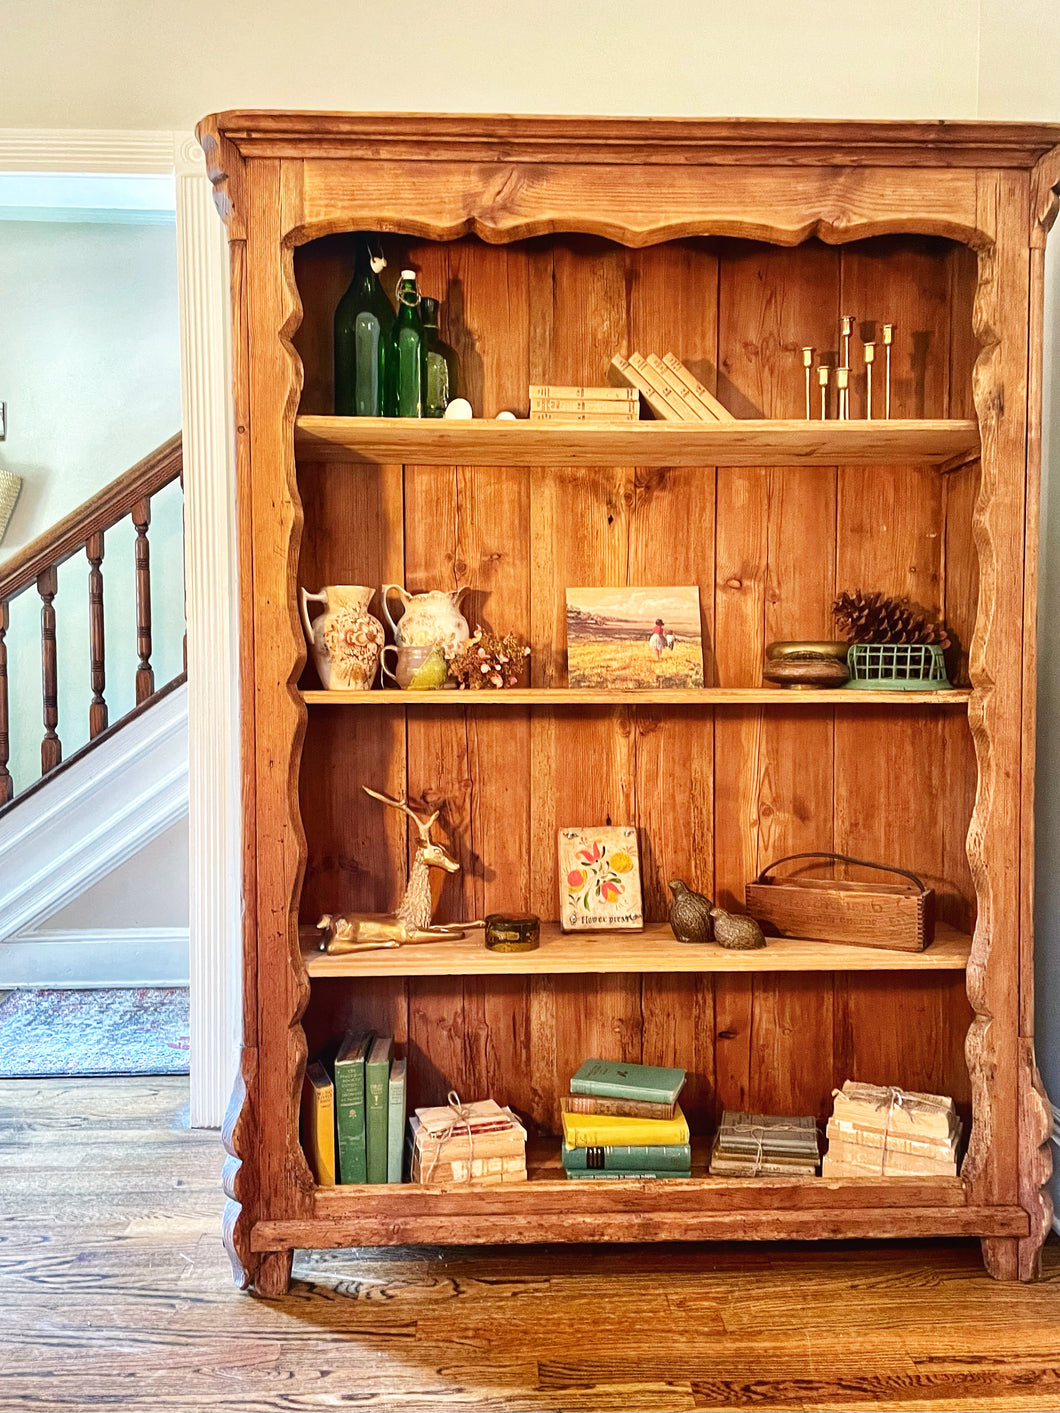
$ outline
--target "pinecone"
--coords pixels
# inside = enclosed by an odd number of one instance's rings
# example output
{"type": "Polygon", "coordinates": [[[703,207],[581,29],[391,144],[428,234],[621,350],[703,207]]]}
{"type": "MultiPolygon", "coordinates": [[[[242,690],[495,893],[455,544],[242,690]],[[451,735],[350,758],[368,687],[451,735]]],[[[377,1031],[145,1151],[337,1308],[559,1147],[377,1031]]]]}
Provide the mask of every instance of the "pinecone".
{"type": "Polygon", "coordinates": [[[838,628],[853,643],[898,643],[935,645],[945,650],[951,646],[947,630],[925,610],[907,599],[892,599],[880,593],[865,593],[858,591],[840,593],[833,603],[833,614],[838,628]]]}

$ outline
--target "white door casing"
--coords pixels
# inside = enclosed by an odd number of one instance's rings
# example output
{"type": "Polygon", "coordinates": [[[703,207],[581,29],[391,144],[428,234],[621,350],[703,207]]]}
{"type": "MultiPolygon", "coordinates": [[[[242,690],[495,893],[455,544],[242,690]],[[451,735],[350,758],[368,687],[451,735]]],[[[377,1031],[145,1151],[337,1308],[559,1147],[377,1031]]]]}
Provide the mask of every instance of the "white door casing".
{"type": "Polygon", "coordinates": [[[241,1032],[240,937],[241,922],[234,476],[228,305],[228,264],[224,229],[212,205],[212,191],[197,141],[187,132],[0,129],[0,171],[174,174],[175,184],[182,379],[189,758],[191,1123],[198,1127],[220,1125],[236,1069],[241,1032]]]}

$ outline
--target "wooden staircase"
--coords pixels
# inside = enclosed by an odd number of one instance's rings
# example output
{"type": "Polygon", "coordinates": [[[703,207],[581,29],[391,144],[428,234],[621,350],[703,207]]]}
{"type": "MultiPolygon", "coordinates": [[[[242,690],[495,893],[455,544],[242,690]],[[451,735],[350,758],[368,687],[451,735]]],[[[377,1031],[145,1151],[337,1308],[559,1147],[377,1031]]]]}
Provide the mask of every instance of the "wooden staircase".
{"type": "Polygon", "coordinates": [[[176,480],[183,486],[182,442],[179,432],[0,567],[0,816],[15,806],[65,766],[85,756],[97,743],[186,679],[186,645],[183,671],[166,683],[156,684],[152,658],[151,567],[149,535],[152,497],[176,480]],[[10,770],[10,715],[7,668],[10,601],[35,587],[40,598],[41,710],[42,728],[40,777],[16,794],[10,770]],[[90,690],[87,743],[64,759],[59,722],[55,600],[59,566],[83,550],[87,561],[90,690]],[[134,566],[136,609],[135,674],[135,707],[111,723],[106,698],[103,565],[106,535],[128,515],[135,529],[134,566]]]}

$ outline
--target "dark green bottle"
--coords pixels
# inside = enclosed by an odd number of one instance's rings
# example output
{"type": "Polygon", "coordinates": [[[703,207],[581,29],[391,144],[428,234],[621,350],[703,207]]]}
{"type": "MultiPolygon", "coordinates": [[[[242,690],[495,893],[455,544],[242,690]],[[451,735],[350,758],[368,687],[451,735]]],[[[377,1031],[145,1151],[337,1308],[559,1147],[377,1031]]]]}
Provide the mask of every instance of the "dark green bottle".
{"type": "Polygon", "coordinates": [[[394,312],[389,300],[378,280],[378,272],[386,265],[382,257],[372,255],[367,237],[358,235],[354,277],[335,310],[334,333],[335,413],[342,416],[384,416],[394,312]]]}
{"type": "Polygon", "coordinates": [[[403,270],[397,288],[397,312],[393,323],[389,410],[390,414],[402,417],[422,417],[424,413],[424,393],[426,381],[426,343],[419,309],[420,299],[414,270],[403,270]]]}
{"type": "Polygon", "coordinates": [[[424,400],[424,416],[434,418],[441,418],[449,402],[457,396],[455,351],[440,338],[438,330],[438,300],[423,296],[420,306],[421,319],[424,327],[426,347],[426,384],[424,400]]]}

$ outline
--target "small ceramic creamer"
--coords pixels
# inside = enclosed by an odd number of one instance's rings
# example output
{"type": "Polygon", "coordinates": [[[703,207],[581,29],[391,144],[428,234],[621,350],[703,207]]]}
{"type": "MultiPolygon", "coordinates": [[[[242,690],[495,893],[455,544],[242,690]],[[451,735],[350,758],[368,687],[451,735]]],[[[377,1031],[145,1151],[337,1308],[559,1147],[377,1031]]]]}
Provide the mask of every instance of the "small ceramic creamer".
{"type": "Polygon", "coordinates": [[[374,590],[368,586],[332,585],[310,594],[305,588],[300,589],[301,611],[307,639],[322,686],[327,690],[367,691],[372,687],[377,673],[380,653],[385,637],[381,622],[367,611],[374,590]],[[324,604],[324,612],[314,620],[310,620],[308,606],[312,601],[324,604]]]}
{"type": "Polygon", "coordinates": [[[444,648],[453,649],[470,636],[468,623],[460,611],[461,598],[468,592],[468,585],[451,591],[435,590],[411,595],[401,586],[394,584],[383,585],[382,594],[383,611],[393,632],[395,644],[400,647],[440,645],[444,648]],[[404,606],[404,614],[396,622],[391,613],[388,600],[391,593],[397,594],[404,606]]]}

